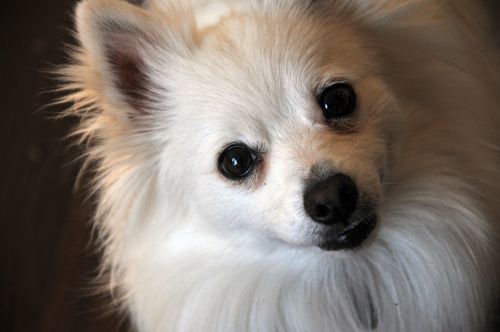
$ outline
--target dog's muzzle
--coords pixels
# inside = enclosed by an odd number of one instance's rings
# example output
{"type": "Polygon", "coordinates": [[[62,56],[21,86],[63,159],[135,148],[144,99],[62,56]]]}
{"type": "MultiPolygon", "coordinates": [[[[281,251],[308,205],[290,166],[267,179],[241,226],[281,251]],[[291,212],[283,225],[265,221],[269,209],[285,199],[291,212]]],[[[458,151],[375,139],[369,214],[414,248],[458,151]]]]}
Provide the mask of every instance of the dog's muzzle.
{"type": "Polygon", "coordinates": [[[349,176],[339,173],[337,173],[307,186],[304,192],[304,207],[307,214],[318,226],[316,232],[317,244],[321,249],[330,250],[351,249],[360,245],[370,234],[375,228],[377,222],[377,218],[373,204],[365,198],[360,197],[357,187],[353,180],[349,176]]]}

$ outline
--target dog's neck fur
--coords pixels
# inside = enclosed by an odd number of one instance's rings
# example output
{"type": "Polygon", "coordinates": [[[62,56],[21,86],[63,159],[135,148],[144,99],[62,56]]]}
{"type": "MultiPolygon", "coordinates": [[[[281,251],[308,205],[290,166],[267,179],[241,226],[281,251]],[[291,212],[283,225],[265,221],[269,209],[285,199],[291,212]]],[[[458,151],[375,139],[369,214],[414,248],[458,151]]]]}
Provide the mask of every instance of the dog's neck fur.
{"type": "Polygon", "coordinates": [[[322,253],[313,249],[300,249],[263,242],[258,251],[241,240],[238,245],[199,230],[182,229],[174,234],[175,242],[163,239],[166,245],[155,248],[163,253],[160,258],[140,255],[123,263],[125,282],[133,315],[142,331],[166,330],[181,331],[327,331],[333,328],[339,331],[375,330],[380,331],[475,331],[484,323],[485,317],[477,316],[475,308],[482,307],[491,299],[478,296],[480,288],[494,283],[475,260],[484,258],[491,245],[485,237],[491,230],[483,224],[484,228],[470,227],[470,219],[473,215],[479,224],[483,223],[481,212],[469,210],[468,206],[477,206],[462,195],[457,195],[456,188],[469,189],[454,179],[441,178],[439,188],[422,183],[417,194],[404,194],[395,198],[382,214],[384,226],[379,232],[377,241],[351,254],[322,253]],[[441,210],[447,210],[452,226],[442,224],[441,210]],[[467,244],[483,239],[474,249],[467,244]],[[185,246],[185,243],[200,243],[196,248],[185,246]],[[439,241],[433,236],[440,233],[439,241]],[[455,294],[451,303],[450,294],[455,294]]]}

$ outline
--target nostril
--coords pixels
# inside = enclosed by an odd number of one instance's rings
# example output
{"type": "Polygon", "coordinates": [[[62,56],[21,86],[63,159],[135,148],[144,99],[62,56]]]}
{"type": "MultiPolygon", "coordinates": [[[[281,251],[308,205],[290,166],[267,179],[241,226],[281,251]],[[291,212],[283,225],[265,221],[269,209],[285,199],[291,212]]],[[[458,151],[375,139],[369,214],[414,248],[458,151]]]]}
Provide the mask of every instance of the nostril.
{"type": "Polygon", "coordinates": [[[319,205],[316,207],[316,211],[315,216],[318,218],[325,218],[329,216],[330,214],[330,210],[327,206],[323,205],[319,205]]]}
{"type": "Polygon", "coordinates": [[[307,214],[316,222],[330,225],[338,223],[347,224],[349,218],[356,208],[358,199],[358,193],[355,182],[349,177],[343,174],[338,173],[314,184],[306,189],[304,193],[304,207],[307,214]]]}

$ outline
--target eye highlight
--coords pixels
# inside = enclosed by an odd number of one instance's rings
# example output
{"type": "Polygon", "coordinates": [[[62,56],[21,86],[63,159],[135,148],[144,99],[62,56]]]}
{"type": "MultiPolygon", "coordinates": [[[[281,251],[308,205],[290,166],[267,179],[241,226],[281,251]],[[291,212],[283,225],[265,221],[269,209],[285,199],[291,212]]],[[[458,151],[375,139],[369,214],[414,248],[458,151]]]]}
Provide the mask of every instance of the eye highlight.
{"type": "Polygon", "coordinates": [[[249,176],[257,163],[259,159],[259,154],[247,146],[241,143],[237,143],[229,146],[220,154],[218,161],[218,168],[222,175],[231,180],[240,180],[249,176]]]}
{"type": "Polygon", "coordinates": [[[323,115],[326,120],[331,120],[347,118],[353,114],[357,105],[357,97],[353,88],[350,84],[343,82],[335,83],[325,88],[318,97],[318,102],[323,112],[323,115]]]}

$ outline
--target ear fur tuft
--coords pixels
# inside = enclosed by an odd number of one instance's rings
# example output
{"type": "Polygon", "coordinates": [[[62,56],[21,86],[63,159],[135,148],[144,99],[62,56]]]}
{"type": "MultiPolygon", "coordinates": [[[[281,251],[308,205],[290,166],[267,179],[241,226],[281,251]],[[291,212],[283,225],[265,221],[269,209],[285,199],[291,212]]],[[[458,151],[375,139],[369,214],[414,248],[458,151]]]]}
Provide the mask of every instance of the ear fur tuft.
{"type": "Polygon", "coordinates": [[[150,100],[153,89],[153,83],[148,79],[147,68],[143,58],[140,53],[140,47],[137,42],[123,35],[123,31],[110,34],[114,37],[105,48],[105,58],[109,61],[109,65],[112,77],[112,84],[117,89],[128,104],[136,110],[143,111],[147,109],[148,100],[150,100]]]}
{"type": "Polygon", "coordinates": [[[181,27],[176,27],[176,22],[166,13],[154,13],[126,2],[111,0],[86,0],[77,7],[76,16],[78,37],[81,43],[87,61],[86,65],[87,69],[93,72],[98,79],[93,81],[91,89],[97,91],[106,103],[111,103],[113,107],[118,110],[126,109],[131,114],[147,112],[153,98],[161,88],[154,83],[150,76],[152,70],[158,57],[155,52],[161,51],[162,60],[181,49],[180,45],[186,45],[185,34],[181,27]]]}

